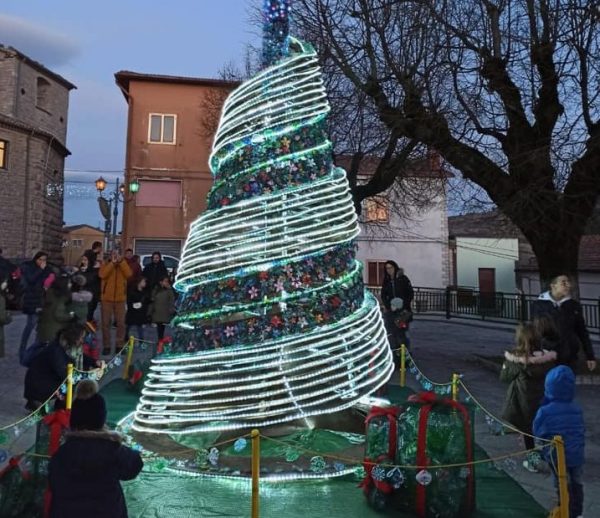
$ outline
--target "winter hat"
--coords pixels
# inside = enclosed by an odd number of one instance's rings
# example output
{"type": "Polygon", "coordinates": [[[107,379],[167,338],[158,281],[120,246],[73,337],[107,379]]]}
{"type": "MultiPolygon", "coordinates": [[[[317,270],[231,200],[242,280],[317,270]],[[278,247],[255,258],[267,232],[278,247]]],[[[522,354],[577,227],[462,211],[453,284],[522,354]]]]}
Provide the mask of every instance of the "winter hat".
{"type": "Polygon", "coordinates": [[[80,288],[84,287],[86,284],[86,280],[85,276],[78,274],[74,274],[71,279],[72,283],[80,288]]]}
{"type": "Polygon", "coordinates": [[[70,427],[74,430],[99,430],[103,428],[106,422],[107,412],[104,398],[98,392],[98,384],[93,380],[87,379],[82,381],[77,385],[75,397],[72,406],[70,420],[70,427]]]}

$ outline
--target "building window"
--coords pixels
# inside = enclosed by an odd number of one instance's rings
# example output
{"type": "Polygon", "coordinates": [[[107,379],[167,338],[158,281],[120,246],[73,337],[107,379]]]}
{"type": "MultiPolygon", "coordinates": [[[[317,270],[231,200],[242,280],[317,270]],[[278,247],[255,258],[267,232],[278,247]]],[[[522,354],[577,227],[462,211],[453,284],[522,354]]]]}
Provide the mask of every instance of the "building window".
{"type": "Polygon", "coordinates": [[[149,136],[148,138],[150,143],[175,144],[176,138],[176,115],[158,114],[150,114],[149,129],[149,136]]]}
{"type": "Polygon", "coordinates": [[[375,196],[365,200],[364,210],[365,222],[374,222],[385,223],[389,222],[389,216],[388,201],[386,198],[379,196],[375,196]]]}
{"type": "Polygon", "coordinates": [[[367,284],[370,286],[381,286],[383,282],[384,275],[385,269],[385,261],[367,261],[367,276],[368,274],[367,284]]]}
{"type": "Polygon", "coordinates": [[[46,79],[42,77],[38,77],[37,80],[36,103],[37,107],[45,111],[49,112],[50,102],[50,89],[51,85],[46,79]]]}
{"type": "Polygon", "coordinates": [[[0,169],[8,169],[8,141],[2,140],[0,140],[0,169]]]}
{"type": "Polygon", "coordinates": [[[81,239],[74,239],[71,241],[73,249],[74,248],[82,248],[83,244],[83,240],[81,239]]]}
{"type": "Polygon", "coordinates": [[[177,208],[181,207],[182,203],[182,181],[154,180],[142,180],[139,181],[140,187],[138,192],[135,197],[135,205],[139,207],[154,207],[177,208]]]}

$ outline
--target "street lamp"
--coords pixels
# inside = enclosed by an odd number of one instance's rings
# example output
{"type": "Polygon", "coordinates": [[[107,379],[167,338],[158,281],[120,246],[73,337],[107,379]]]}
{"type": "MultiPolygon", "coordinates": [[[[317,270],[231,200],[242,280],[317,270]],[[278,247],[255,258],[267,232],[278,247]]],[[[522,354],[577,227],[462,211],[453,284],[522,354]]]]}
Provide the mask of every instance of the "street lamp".
{"type": "MultiPolygon", "coordinates": [[[[118,214],[118,208],[119,202],[124,202],[126,195],[126,187],[117,177],[114,191],[105,196],[103,193],[107,186],[107,182],[101,176],[94,182],[99,194],[98,200],[100,211],[105,219],[105,251],[110,245],[110,249],[114,249],[116,242],[118,214]]],[[[129,191],[134,195],[139,189],[139,182],[134,179],[129,185],[129,191]]]]}

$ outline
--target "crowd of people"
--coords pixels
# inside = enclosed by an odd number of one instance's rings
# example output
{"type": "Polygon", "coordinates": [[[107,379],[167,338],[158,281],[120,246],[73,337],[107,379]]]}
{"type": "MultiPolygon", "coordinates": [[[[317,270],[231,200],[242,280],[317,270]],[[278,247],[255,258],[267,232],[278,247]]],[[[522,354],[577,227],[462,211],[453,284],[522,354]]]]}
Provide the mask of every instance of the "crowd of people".
{"type": "MultiPolygon", "coordinates": [[[[86,339],[97,330],[94,317],[100,304],[103,355],[112,355],[111,326],[116,326],[115,352],[123,347],[129,334],[135,332],[139,339],[144,339],[146,324],[156,324],[158,339],[164,338],[165,328],[175,314],[175,297],[166,267],[159,252],[154,252],[150,263],[142,269],[139,257],[128,249],[122,257],[116,249],[103,257],[101,243],[97,242],[82,257],[76,269],[70,276],[48,266],[47,253],[39,252],[21,266],[19,280],[22,290],[22,309],[26,319],[19,346],[19,361],[28,368],[25,379],[26,407],[32,411],[51,398],[66,376],[69,362],[82,370],[99,370],[100,376],[106,364],[86,339]],[[28,345],[34,330],[36,336],[33,345],[28,345]]],[[[571,516],[581,516],[583,505],[582,467],[584,462],[584,427],[582,411],[574,401],[575,379],[579,356],[583,352],[588,370],[596,369],[596,359],[580,305],[571,295],[571,286],[568,276],[560,275],[552,279],[548,291],[541,294],[531,307],[531,321],[517,325],[514,349],[505,352],[501,378],[508,386],[502,417],[523,433],[526,449],[534,451],[537,439],[550,439],[559,434],[564,438],[569,485],[571,516]]],[[[71,419],[71,434],[52,461],[50,468],[50,484],[57,496],[54,506],[70,506],[60,496],[68,484],[78,483],[66,471],[58,467],[67,462],[71,465],[89,465],[81,456],[90,445],[102,453],[94,462],[107,466],[103,481],[112,487],[115,505],[120,508],[123,497],[117,481],[135,477],[141,468],[140,456],[121,445],[119,440],[104,428],[106,409],[97,389],[80,384],[71,419]]],[[[413,288],[409,279],[395,261],[386,261],[381,292],[385,323],[392,348],[401,343],[408,345],[408,323],[412,318],[413,288]]],[[[16,276],[0,253],[0,356],[4,355],[4,327],[11,321],[7,303],[9,284],[16,276]]],[[[531,472],[539,471],[536,456],[529,456],[522,465],[531,472]]],[[[556,477],[554,453],[546,448],[544,455],[556,477]]],[[[54,406],[59,409],[64,404],[59,397],[54,406]]]]}
{"type": "Polygon", "coordinates": [[[49,398],[66,376],[67,363],[72,363],[80,369],[102,369],[105,364],[100,358],[112,356],[123,348],[131,332],[143,341],[145,325],[155,325],[159,341],[164,337],[166,327],[175,314],[175,295],[171,285],[168,271],[159,252],[154,252],[150,263],[142,269],[140,258],[129,248],[123,257],[116,249],[104,255],[101,242],[94,242],[91,249],[85,251],[76,267],[68,273],[48,264],[48,254],[42,251],[36,253],[32,259],[23,263],[18,269],[0,255],[0,357],[4,355],[4,328],[11,320],[7,305],[11,295],[10,283],[18,282],[22,312],[27,316],[19,344],[19,362],[28,369],[25,381],[26,408],[33,410],[49,398]],[[101,349],[97,345],[96,333],[99,326],[101,330],[101,349]],[[100,327],[95,318],[99,314],[100,327]],[[113,325],[116,329],[113,341],[113,325]]]}

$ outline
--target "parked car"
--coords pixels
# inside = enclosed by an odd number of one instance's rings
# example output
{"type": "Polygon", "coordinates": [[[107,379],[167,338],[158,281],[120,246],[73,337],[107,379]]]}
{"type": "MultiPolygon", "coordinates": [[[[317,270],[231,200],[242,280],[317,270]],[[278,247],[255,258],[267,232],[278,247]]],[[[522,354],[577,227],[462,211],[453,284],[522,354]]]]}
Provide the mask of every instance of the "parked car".
{"type": "MultiPolygon", "coordinates": [[[[177,273],[179,265],[179,259],[173,256],[169,255],[161,255],[164,262],[170,277],[171,281],[173,281],[177,273]]],[[[142,268],[146,267],[152,260],[152,254],[140,256],[142,268]]]]}

